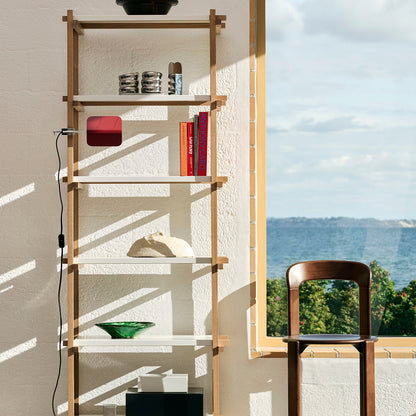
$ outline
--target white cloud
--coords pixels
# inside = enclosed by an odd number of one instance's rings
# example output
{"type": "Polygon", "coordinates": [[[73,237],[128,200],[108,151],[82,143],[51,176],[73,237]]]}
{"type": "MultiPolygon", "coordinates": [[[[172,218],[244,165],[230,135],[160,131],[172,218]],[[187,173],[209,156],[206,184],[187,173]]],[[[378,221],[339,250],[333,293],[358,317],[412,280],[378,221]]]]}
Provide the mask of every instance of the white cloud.
{"type": "Polygon", "coordinates": [[[310,132],[333,132],[366,128],[370,127],[351,116],[341,116],[321,121],[311,118],[305,118],[299,121],[294,127],[295,131],[310,132]]]}
{"type": "Polygon", "coordinates": [[[303,30],[303,19],[298,7],[287,0],[274,0],[272,1],[267,1],[266,18],[267,22],[266,22],[268,34],[270,36],[270,40],[279,40],[289,33],[299,32],[303,30]]]}
{"type": "Polygon", "coordinates": [[[344,0],[307,0],[299,6],[298,12],[303,13],[305,30],[311,33],[327,33],[357,41],[385,41],[400,40],[416,42],[416,0],[362,0],[358,1],[344,0]]]}
{"type": "Polygon", "coordinates": [[[347,115],[333,116],[333,117],[326,115],[326,118],[317,118],[313,116],[303,116],[291,122],[290,125],[286,120],[285,125],[280,125],[277,123],[273,126],[269,125],[267,131],[271,134],[281,132],[292,132],[315,133],[332,133],[344,131],[359,130],[371,128],[371,125],[367,122],[362,121],[354,116],[347,115]]]}
{"type": "Polygon", "coordinates": [[[314,159],[307,163],[299,162],[290,165],[284,169],[284,173],[290,175],[309,175],[318,173],[335,176],[342,173],[344,178],[355,178],[360,177],[366,180],[378,181],[379,179],[386,183],[390,180],[412,180],[416,172],[416,153],[407,152],[404,156],[402,152],[379,152],[371,154],[346,154],[337,156],[314,159]]]}

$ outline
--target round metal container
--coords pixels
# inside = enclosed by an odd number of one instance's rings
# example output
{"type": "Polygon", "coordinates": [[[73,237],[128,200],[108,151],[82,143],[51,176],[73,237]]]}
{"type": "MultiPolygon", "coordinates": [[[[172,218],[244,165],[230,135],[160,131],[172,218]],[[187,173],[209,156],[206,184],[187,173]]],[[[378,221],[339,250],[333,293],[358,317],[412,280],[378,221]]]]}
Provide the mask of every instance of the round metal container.
{"type": "Polygon", "coordinates": [[[146,71],[142,73],[142,79],[154,78],[158,79],[162,78],[162,73],[155,71],[146,71]]]}
{"type": "Polygon", "coordinates": [[[136,72],[134,73],[128,73],[119,75],[119,79],[120,81],[125,80],[138,80],[139,74],[140,73],[136,72]]]}
{"type": "Polygon", "coordinates": [[[137,80],[131,80],[133,81],[127,80],[122,80],[124,81],[119,81],[120,88],[121,87],[138,87],[139,83],[137,80]]]}
{"type": "Polygon", "coordinates": [[[130,87],[124,87],[126,88],[121,88],[119,89],[119,93],[120,95],[133,94],[138,94],[139,92],[138,88],[130,87]]]}
{"type": "Polygon", "coordinates": [[[141,91],[144,94],[150,94],[155,93],[159,94],[161,93],[161,89],[145,89],[147,88],[143,89],[143,87],[141,91]]]}
{"type": "Polygon", "coordinates": [[[160,87],[161,85],[161,81],[159,80],[142,80],[141,83],[142,87],[160,87]]]}

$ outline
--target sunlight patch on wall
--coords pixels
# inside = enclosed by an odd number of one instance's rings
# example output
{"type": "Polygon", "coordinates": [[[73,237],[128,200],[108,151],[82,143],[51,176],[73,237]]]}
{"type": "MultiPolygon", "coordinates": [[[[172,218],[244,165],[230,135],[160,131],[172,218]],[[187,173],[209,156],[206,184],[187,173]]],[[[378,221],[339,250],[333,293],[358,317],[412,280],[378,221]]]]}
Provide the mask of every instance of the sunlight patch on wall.
{"type": "MultiPolygon", "coordinates": [[[[129,148],[136,145],[142,141],[146,139],[151,138],[155,134],[141,134],[135,136],[128,139],[124,139],[120,146],[113,147],[109,147],[102,151],[96,153],[79,161],[78,167],[81,169],[88,167],[120,153],[129,148]]],[[[60,170],[60,177],[67,176],[67,168],[65,168],[60,170]]],[[[57,179],[58,172],[55,172],[55,178],[57,179]]],[[[85,137],[81,139],[85,140],[85,137]]]]}
{"type": "Polygon", "coordinates": [[[35,191],[35,185],[36,184],[32,183],[28,185],[27,185],[12,192],[1,197],[0,198],[0,207],[1,207],[18,199],[31,193],[35,191]]]}
{"type": "Polygon", "coordinates": [[[12,348],[1,353],[0,354],[0,363],[1,363],[19,355],[37,346],[37,339],[36,337],[27,341],[12,348]]]}
{"type": "Polygon", "coordinates": [[[250,407],[250,416],[273,416],[272,409],[272,391],[264,391],[266,392],[250,393],[249,403],[250,407]]]}
{"type": "Polygon", "coordinates": [[[195,358],[195,378],[203,377],[204,376],[208,374],[208,358],[206,353],[203,354],[195,358]]]}
{"type": "Polygon", "coordinates": [[[23,274],[35,269],[36,267],[36,262],[37,261],[33,260],[29,262],[9,271],[5,273],[0,275],[0,284],[3,284],[23,274]]]}
{"type": "MultiPolygon", "coordinates": [[[[117,301],[110,302],[103,306],[94,310],[87,314],[82,315],[79,319],[79,324],[84,325],[90,322],[95,320],[100,317],[120,308],[120,307],[129,303],[133,300],[136,301],[140,298],[159,290],[156,288],[144,288],[137,291],[129,293],[129,294],[116,300],[117,301]]],[[[63,333],[67,332],[68,328],[67,324],[63,324],[63,333]]],[[[56,331],[59,335],[59,326],[56,331]]]]}
{"type": "MultiPolygon", "coordinates": [[[[157,370],[160,366],[145,366],[128,373],[122,376],[112,380],[104,384],[79,396],[79,403],[83,404],[96,398],[102,396],[108,396],[95,405],[100,406],[104,404],[121,403],[121,399],[125,400],[125,390],[132,385],[132,380],[136,386],[137,384],[137,378],[144,374],[157,370]],[[109,392],[113,390],[120,391],[120,387],[124,385],[126,386],[124,390],[116,395],[109,396],[109,392]],[[116,396],[122,396],[120,399],[116,396]]],[[[68,403],[66,402],[58,406],[58,414],[62,414],[68,410],[68,403]]]]}
{"type": "Polygon", "coordinates": [[[4,293],[10,290],[15,286],[12,285],[4,289],[0,290],[0,294],[4,293]]]}

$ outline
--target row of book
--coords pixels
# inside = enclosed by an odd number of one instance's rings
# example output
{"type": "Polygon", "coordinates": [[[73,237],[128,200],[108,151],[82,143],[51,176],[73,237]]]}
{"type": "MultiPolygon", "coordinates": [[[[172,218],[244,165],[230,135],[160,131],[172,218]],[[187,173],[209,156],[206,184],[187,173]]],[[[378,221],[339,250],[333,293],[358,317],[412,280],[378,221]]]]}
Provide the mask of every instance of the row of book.
{"type": "Polygon", "coordinates": [[[199,115],[194,115],[194,122],[180,122],[180,176],[207,176],[207,170],[208,120],[208,112],[199,112],[199,115]]]}

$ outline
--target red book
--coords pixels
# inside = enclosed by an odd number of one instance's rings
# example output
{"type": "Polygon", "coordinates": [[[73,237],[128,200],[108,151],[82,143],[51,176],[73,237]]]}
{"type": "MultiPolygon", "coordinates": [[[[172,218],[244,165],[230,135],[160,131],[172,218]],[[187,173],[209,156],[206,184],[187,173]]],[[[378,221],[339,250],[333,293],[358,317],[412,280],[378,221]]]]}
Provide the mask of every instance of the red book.
{"type": "Polygon", "coordinates": [[[188,152],[187,133],[187,123],[185,122],[180,122],[180,176],[187,176],[187,167],[188,159],[187,161],[188,155],[187,157],[188,152]]]}
{"type": "Polygon", "coordinates": [[[187,139],[188,149],[187,156],[188,154],[187,163],[188,161],[187,166],[188,167],[187,172],[187,176],[194,176],[194,164],[193,157],[194,135],[194,123],[192,122],[188,122],[187,125],[187,139]]]}
{"type": "Polygon", "coordinates": [[[208,146],[207,148],[208,142],[208,112],[199,112],[199,119],[198,150],[198,167],[197,176],[207,176],[207,154],[208,146]]]}

